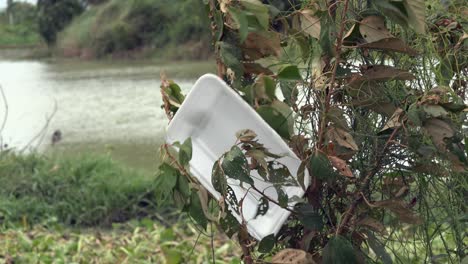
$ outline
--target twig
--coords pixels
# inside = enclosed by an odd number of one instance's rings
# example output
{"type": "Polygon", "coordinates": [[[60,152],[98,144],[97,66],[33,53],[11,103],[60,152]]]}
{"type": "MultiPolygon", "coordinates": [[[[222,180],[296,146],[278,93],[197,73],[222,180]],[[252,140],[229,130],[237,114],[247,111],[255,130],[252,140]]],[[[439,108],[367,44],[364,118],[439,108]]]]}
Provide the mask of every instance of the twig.
{"type": "Polygon", "coordinates": [[[41,140],[38,141],[38,145],[35,146],[38,147],[40,143],[41,143],[45,133],[47,130],[52,119],[55,115],[57,111],[57,103],[55,102],[53,111],[51,115],[47,116],[46,117],[46,122],[43,127],[23,148],[20,152],[21,153],[25,152],[33,143],[35,141],[40,137],[41,137],[41,140]]]}
{"type": "Polygon", "coordinates": [[[344,214],[344,216],[342,220],[338,226],[335,233],[338,235],[342,232],[344,226],[346,226],[353,216],[356,208],[363,196],[362,191],[366,189],[369,185],[370,179],[376,174],[377,174],[380,169],[380,165],[385,153],[400,127],[395,128],[390,137],[387,141],[378,158],[375,165],[373,170],[371,170],[363,180],[363,184],[360,189],[356,194],[356,197],[348,209],[344,214]]]}
{"type": "Polygon", "coordinates": [[[9,108],[5,93],[4,92],[3,88],[0,84],[0,91],[3,101],[5,105],[5,111],[4,115],[0,129],[0,150],[2,150],[4,145],[3,142],[3,138],[2,133],[6,125],[8,117],[8,114],[9,108]]]}

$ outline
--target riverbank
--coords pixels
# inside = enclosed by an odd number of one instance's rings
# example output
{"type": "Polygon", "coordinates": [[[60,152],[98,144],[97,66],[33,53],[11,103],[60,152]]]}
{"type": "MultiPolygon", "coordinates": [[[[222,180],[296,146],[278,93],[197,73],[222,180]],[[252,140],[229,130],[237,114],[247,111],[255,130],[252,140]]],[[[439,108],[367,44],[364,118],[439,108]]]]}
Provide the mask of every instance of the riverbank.
{"type": "Polygon", "coordinates": [[[203,235],[190,222],[188,218],[173,213],[168,209],[158,204],[154,197],[154,178],[151,174],[131,169],[117,163],[107,156],[76,156],[72,158],[51,158],[35,154],[23,156],[19,156],[3,150],[0,154],[0,233],[0,262],[11,263],[172,263],[201,263],[210,262],[214,251],[216,263],[238,263],[239,249],[223,235],[217,234],[212,241],[209,236],[203,235]],[[211,245],[215,247],[212,252],[211,245]]]}
{"type": "Polygon", "coordinates": [[[171,60],[205,60],[212,56],[211,39],[209,29],[209,23],[204,4],[197,0],[176,1],[170,3],[160,0],[108,0],[101,4],[91,6],[83,13],[74,19],[58,36],[55,51],[59,56],[79,58],[83,59],[110,58],[139,59],[148,57],[171,60]]]}

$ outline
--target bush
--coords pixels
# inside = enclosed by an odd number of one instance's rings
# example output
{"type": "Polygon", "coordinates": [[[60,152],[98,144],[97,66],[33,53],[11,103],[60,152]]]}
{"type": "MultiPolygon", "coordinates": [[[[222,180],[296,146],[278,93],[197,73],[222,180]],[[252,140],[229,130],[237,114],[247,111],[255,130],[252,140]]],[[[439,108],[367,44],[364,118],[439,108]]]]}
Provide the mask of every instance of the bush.
{"type": "Polygon", "coordinates": [[[121,167],[106,156],[90,156],[71,159],[54,159],[33,155],[23,156],[1,153],[0,160],[0,209],[0,218],[8,222],[13,222],[25,219],[30,223],[39,223],[55,217],[60,222],[73,225],[108,225],[114,222],[119,222],[148,215],[157,209],[152,200],[152,190],[153,182],[151,178],[141,173],[121,167]]]}
{"type": "MultiPolygon", "coordinates": [[[[153,49],[165,48],[171,45],[180,45],[194,40],[208,42],[210,37],[208,30],[208,21],[203,4],[198,1],[177,1],[173,3],[166,0],[131,0],[127,1],[117,0],[110,0],[101,5],[89,7],[87,11],[72,22],[70,26],[59,35],[59,50],[80,49],[72,54],[80,53],[86,50],[99,58],[110,54],[145,48],[153,49]]],[[[206,49],[210,45],[203,45],[206,49]]]]}
{"type": "Polygon", "coordinates": [[[41,35],[47,43],[49,45],[55,44],[57,35],[57,33],[64,29],[72,20],[75,16],[83,12],[84,8],[79,0],[38,0],[37,4],[38,10],[38,21],[39,31],[41,35]]]}

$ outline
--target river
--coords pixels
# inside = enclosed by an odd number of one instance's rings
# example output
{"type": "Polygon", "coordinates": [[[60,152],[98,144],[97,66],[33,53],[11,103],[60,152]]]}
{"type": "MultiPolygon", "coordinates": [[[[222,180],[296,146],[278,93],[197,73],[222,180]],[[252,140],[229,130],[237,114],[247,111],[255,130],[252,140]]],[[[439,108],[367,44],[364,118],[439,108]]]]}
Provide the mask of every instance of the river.
{"type": "Polygon", "coordinates": [[[86,62],[62,60],[37,61],[17,60],[5,60],[0,58],[0,82],[5,98],[0,100],[0,121],[6,120],[1,136],[3,145],[7,144],[9,148],[29,151],[33,150],[50,155],[88,155],[92,153],[108,153],[115,159],[132,167],[144,169],[148,171],[155,170],[158,163],[158,147],[163,140],[167,122],[164,112],[160,107],[162,103],[159,87],[160,83],[159,74],[163,70],[171,77],[187,92],[199,76],[214,69],[212,62],[169,63],[161,65],[145,61],[107,62],[86,62]],[[52,146],[51,138],[54,130],[61,130],[63,140],[52,146]]]}

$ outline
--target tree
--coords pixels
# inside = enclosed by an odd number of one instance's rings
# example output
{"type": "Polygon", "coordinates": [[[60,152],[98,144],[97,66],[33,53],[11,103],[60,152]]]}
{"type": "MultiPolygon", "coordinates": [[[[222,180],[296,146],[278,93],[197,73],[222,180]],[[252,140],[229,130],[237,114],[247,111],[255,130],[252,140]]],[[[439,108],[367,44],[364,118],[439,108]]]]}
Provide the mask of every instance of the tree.
{"type": "MultiPolygon", "coordinates": [[[[468,161],[467,136],[463,129],[467,124],[467,99],[468,45],[463,23],[464,14],[453,13],[427,21],[425,1],[420,0],[384,1],[364,1],[356,0],[304,2],[300,7],[286,12],[257,0],[220,1],[210,0],[208,4],[212,21],[213,37],[217,52],[218,74],[252,106],[284,139],[302,161],[302,170],[290,175],[274,164],[276,158],[255,140],[255,131],[238,135],[238,146],[227,152],[213,165],[213,187],[223,196],[223,204],[230,204],[218,210],[219,216],[205,215],[208,220],[220,219],[220,226],[229,236],[238,232],[245,262],[297,260],[289,263],[391,263],[432,262],[439,258],[444,262],[457,263],[466,257],[466,245],[464,241],[468,161]],[[242,204],[242,197],[234,197],[227,184],[230,175],[228,169],[234,171],[248,171],[241,180],[253,189],[251,171],[270,181],[269,175],[281,175],[283,180],[293,176],[306,190],[305,200],[291,208],[286,202],[295,198],[285,196],[282,184],[275,184],[278,199],[266,196],[262,190],[258,192],[264,199],[294,212],[277,235],[257,242],[246,234],[246,227],[234,220],[231,213],[242,204]],[[303,186],[307,168],[311,185],[303,186]],[[275,89],[281,89],[284,101],[276,96],[275,89]]],[[[168,145],[162,147],[163,157],[169,157],[160,173],[163,179],[169,172],[196,185],[196,181],[186,169],[190,146],[189,141],[177,146],[180,152],[175,156],[168,145]]],[[[192,202],[187,190],[175,184],[169,188],[165,186],[163,198],[172,199],[189,213],[200,207],[199,202],[214,205],[209,200],[192,202]]],[[[166,110],[170,118],[184,99],[176,85],[167,79],[161,86],[166,110]]],[[[259,203],[259,211],[266,213],[265,203],[259,203]]],[[[201,215],[191,215],[199,224],[201,215]]],[[[197,193],[202,189],[198,186],[190,191],[197,193]]],[[[437,10],[437,3],[433,3],[430,10],[437,10]]]]}
{"type": "Polygon", "coordinates": [[[39,31],[41,35],[47,43],[48,45],[52,45],[56,43],[57,34],[67,26],[72,20],[76,16],[80,14],[84,11],[84,7],[79,0],[38,0],[37,4],[38,12],[38,23],[39,31]]]}
{"type": "Polygon", "coordinates": [[[8,0],[7,3],[7,11],[9,23],[11,25],[15,24],[14,23],[14,19],[12,11],[13,4],[13,0],[8,0]]]}

